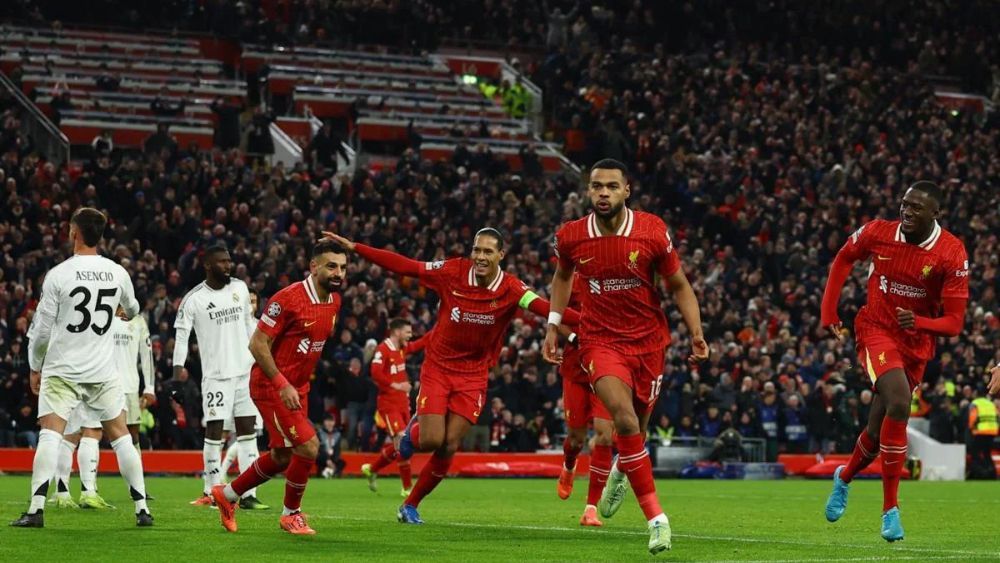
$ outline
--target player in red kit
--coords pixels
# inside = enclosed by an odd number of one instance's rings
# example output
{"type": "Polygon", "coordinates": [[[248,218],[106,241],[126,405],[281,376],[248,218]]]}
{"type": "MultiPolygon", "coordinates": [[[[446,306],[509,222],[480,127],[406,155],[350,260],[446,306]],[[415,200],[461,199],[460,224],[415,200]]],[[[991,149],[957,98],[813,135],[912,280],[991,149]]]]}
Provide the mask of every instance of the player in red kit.
{"type": "Polygon", "coordinates": [[[859,310],[854,323],[857,356],[876,391],[867,426],[861,433],[848,464],[837,469],[834,476],[834,487],[826,505],[826,518],[832,522],[838,521],[846,509],[848,486],[852,478],[882,452],[883,510],[881,536],[889,542],[904,539],[898,504],[898,487],[907,448],[907,428],[912,392],[922,381],[926,363],[934,357],[936,336],[957,336],[962,328],[968,297],[968,261],[963,242],[937,224],[943,192],[932,182],[921,181],[914,184],[903,195],[898,221],[874,220],[860,227],[842,247],[831,267],[822,303],[821,323],[839,339],[844,337],[837,310],[841,290],[855,262],[870,260],[866,305],[859,310]]]}
{"type": "Polygon", "coordinates": [[[285,472],[286,483],[283,512],[280,518],[280,527],[292,534],[311,535],[316,533],[307,523],[300,509],[301,501],[318,453],[319,442],[307,412],[310,378],[335,325],[342,298],[335,292],[344,284],[348,259],[345,250],[329,240],[314,245],[309,274],[305,280],[288,286],[271,297],[250,341],[250,349],[256,361],[251,373],[250,393],[260,413],[268,433],[270,450],[259,458],[229,485],[217,485],[211,490],[224,527],[231,532],[238,531],[235,516],[236,503],[245,491],[263,484],[279,473],[285,472]]]}
{"type": "MultiPolygon", "coordinates": [[[[496,229],[486,228],[479,231],[474,238],[471,258],[457,258],[433,262],[419,262],[392,252],[354,243],[333,233],[323,234],[369,261],[398,274],[419,278],[421,284],[435,291],[441,300],[433,337],[427,346],[421,371],[416,420],[411,422],[400,441],[399,454],[401,459],[409,459],[415,450],[434,452],[396,516],[401,523],[422,524],[417,506],[443,479],[464,436],[479,417],[486,395],[489,368],[494,365],[509,325],[519,308],[527,309],[541,316],[548,314],[549,303],[529,289],[523,282],[501,270],[499,265],[504,256],[502,235],[496,229]]],[[[565,316],[567,324],[574,325],[579,318],[574,310],[565,316]]]]}
{"type": "MultiPolygon", "coordinates": [[[[597,515],[597,504],[610,473],[612,462],[613,428],[610,415],[591,387],[589,375],[581,364],[578,338],[575,333],[570,335],[559,369],[562,380],[564,405],[567,434],[563,444],[564,460],[557,486],[557,495],[564,500],[570,498],[574,482],[577,457],[586,443],[588,435],[588,426],[592,424],[595,435],[591,450],[589,484],[585,509],[580,521],[581,526],[603,526],[597,515]]],[[[581,276],[574,276],[571,296],[568,307],[582,311],[581,301],[587,294],[587,287],[581,276]]]]}
{"type": "MultiPolygon", "coordinates": [[[[412,334],[412,325],[407,319],[397,318],[389,322],[389,336],[376,347],[370,366],[371,378],[378,388],[376,418],[376,426],[387,433],[392,441],[385,445],[375,463],[362,465],[361,470],[368,480],[369,487],[372,492],[377,492],[377,474],[398,459],[397,451],[402,433],[411,418],[410,401],[411,384],[406,369],[406,355],[417,353],[424,348],[430,333],[421,338],[411,342],[412,334]]],[[[409,460],[397,460],[403,489],[402,496],[407,497],[412,486],[409,460]]]]}
{"type": "Polygon", "coordinates": [[[619,456],[598,505],[602,515],[608,518],[616,512],[624,499],[626,474],[647,519],[650,538],[647,546],[652,555],[671,548],[671,529],[656,494],[651,462],[645,447],[645,429],[660,390],[666,347],[670,342],[670,334],[660,300],[658,275],[666,282],[689,329],[694,349],[690,361],[706,360],[710,352],[703,336],[697,297],[686,278],[664,222],[655,215],[629,209],[625,204],[630,192],[625,164],[607,158],[592,165],[588,191],[594,211],[585,217],[562,225],[556,236],[557,267],[552,284],[552,306],[543,353],[547,360],[558,364],[558,325],[569,300],[574,271],[586,283],[587,295],[583,300],[579,330],[580,358],[594,389],[613,419],[619,456]]]}

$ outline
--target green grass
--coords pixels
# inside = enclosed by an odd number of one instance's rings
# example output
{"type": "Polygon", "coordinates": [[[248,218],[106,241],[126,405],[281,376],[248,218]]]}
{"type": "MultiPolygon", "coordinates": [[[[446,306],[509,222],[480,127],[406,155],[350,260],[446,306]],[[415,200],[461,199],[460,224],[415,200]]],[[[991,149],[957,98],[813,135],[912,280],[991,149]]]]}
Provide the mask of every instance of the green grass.
{"type": "MultiPolygon", "coordinates": [[[[555,494],[555,481],[520,479],[486,480],[454,479],[445,481],[421,506],[424,526],[403,526],[395,522],[395,511],[400,503],[398,479],[382,477],[380,494],[371,494],[362,479],[312,480],[303,505],[318,536],[292,537],[277,528],[278,511],[238,512],[239,534],[228,534],[220,527],[216,511],[187,505],[200,491],[201,481],[188,478],[149,478],[146,485],[157,500],[150,504],[157,522],[153,529],[136,529],[125,489],[118,476],[101,475],[102,495],[121,509],[104,513],[48,509],[44,531],[0,527],[0,562],[32,561],[245,561],[611,561],[647,559],[645,522],[633,498],[601,529],[581,529],[578,524],[587,482],[578,479],[572,499],[562,502],[555,494]]],[[[1000,483],[903,483],[901,500],[907,540],[890,545],[879,538],[881,491],[879,482],[856,482],[852,487],[850,510],[838,524],[828,524],[821,514],[830,483],[824,481],[734,482],[658,481],[658,489],[674,531],[673,551],[658,556],[660,560],[687,561],[783,560],[804,561],[950,560],[969,561],[1000,560],[996,512],[1000,505],[1000,483]]],[[[0,477],[0,503],[5,521],[13,519],[27,506],[28,477],[0,477]]],[[[284,481],[278,480],[260,488],[262,501],[280,507],[284,481]]]]}

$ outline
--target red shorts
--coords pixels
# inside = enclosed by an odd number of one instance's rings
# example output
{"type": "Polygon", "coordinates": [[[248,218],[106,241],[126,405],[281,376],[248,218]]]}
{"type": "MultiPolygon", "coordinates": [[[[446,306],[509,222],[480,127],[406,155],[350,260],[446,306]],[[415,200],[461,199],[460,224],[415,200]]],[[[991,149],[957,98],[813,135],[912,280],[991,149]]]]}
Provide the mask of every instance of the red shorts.
{"type": "Polygon", "coordinates": [[[919,386],[923,379],[927,361],[922,359],[915,358],[904,352],[906,348],[897,343],[890,333],[879,330],[866,329],[856,334],[856,349],[860,364],[869,378],[873,387],[879,377],[894,369],[902,369],[907,377],[911,392],[919,386]]]}
{"type": "Polygon", "coordinates": [[[663,377],[664,351],[658,350],[636,355],[629,355],[594,344],[581,347],[582,366],[590,376],[592,386],[602,377],[611,376],[623,381],[633,391],[633,404],[637,415],[643,415],[651,412],[658,398],[663,377]]]}
{"type": "Polygon", "coordinates": [[[589,377],[581,365],[579,353],[575,349],[565,355],[560,370],[563,383],[563,399],[566,423],[569,428],[585,428],[595,418],[610,420],[610,415],[604,405],[596,395],[589,381],[589,377]]]}
{"type": "Polygon", "coordinates": [[[441,373],[424,363],[421,372],[419,393],[417,399],[417,415],[445,415],[450,412],[460,416],[475,424],[481,414],[485,398],[487,376],[458,376],[441,373]]]}
{"type": "Polygon", "coordinates": [[[375,415],[375,423],[378,428],[386,431],[390,437],[394,437],[405,429],[411,417],[410,409],[408,407],[404,409],[398,408],[377,409],[375,415]]]}
{"type": "Polygon", "coordinates": [[[254,402],[260,413],[269,437],[269,448],[288,448],[304,444],[316,436],[315,428],[308,418],[308,397],[300,392],[301,409],[292,411],[283,404],[276,394],[272,397],[255,397],[254,402]]]}

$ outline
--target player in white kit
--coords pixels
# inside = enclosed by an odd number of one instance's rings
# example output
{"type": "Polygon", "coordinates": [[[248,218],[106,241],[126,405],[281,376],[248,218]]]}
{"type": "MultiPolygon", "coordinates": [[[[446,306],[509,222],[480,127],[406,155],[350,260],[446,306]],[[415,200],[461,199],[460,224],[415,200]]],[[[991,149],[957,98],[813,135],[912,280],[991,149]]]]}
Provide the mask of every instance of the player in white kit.
{"type": "MultiPolygon", "coordinates": [[[[77,507],[93,509],[114,508],[99,495],[96,482],[99,456],[99,444],[102,434],[100,422],[81,404],[73,412],[64,431],[57,468],[57,492],[49,502],[61,507],[77,507]],[[78,506],[72,499],[69,492],[69,483],[73,450],[76,450],[81,483],[80,501],[78,506]]],[[[121,379],[122,389],[125,395],[126,423],[134,445],[141,456],[138,432],[141,408],[155,401],[153,364],[149,330],[146,321],[140,314],[128,321],[124,320],[124,309],[120,306],[110,328],[115,344],[115,370],[121,379]],[[144,383],[143,396],[139,397],[139,365],[141,365],[144,383]]],[[[147,501],[152,499],[147,493],[147,501]]]]}
{"type": "MultiPolygon", "coordinates": [[[[202,371],[203,417],[206,429],[203,449],[204,477],[203,495],[191,504],[212,505],[210,493],[212,486],[222,483],[221,464],[224,422],[232,416],[235,420],[240,467],[249,467],[258,456],[254,425],[258,412],[250,397],[249,387],[250,371],[254,360],[249,351],[249,333],[256,320],[251,309],[248,288],[244,282],[230,277],[232,260],[227,248],[217,245],[206,249],[203,256],[206,280],[188,292],[182,301],[175,322],[175,344],[173,356],[173,370],[175,379],[183,369],[188,354],[190,333],[194,331],[198,340],[202,371]]],[[[240,507],[254,509],[261,507],[254,490],[249,490],[240,501],[240,507]]]]}
{"type": "Polygon", "coordinates": [[[75,254],[49,271],[45,278],[39,303],[28,333],[31,390],[39,395],[38,411],[41,430],[33,462],[30,507],[10,526],[37,528],[44,527],[43,509],[49,483],[56,473],[60,443],[70,414],[82,403],[90,414],[98,419],[115,452],[121,474],[127,482],[135,507],[137,527],[153,526],[153,519],[146,504],[145,487],[141,459],[134,447],[125,422],[125,401],[120,379],[115,370],[114,339],[109,329],[120,304],[130,319],[140,311],[129,275],[121,266],[99,255],[97,249],[108,221],[102,212],[92,208],[80,208],[72,216],[69,236],[75,254]]]}

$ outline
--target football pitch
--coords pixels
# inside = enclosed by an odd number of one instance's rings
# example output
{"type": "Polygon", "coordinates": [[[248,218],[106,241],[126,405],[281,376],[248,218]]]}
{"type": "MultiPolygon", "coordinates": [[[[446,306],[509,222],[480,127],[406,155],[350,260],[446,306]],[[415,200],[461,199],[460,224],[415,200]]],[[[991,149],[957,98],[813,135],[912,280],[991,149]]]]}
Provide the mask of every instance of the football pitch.
{"type": "MultiPolygon", "coordinates": [[[[382,477],[379,494],[370,493],[363,479],[312,480],[302,505],[317,536],[296,538],[277,528],[284,482],[280,479],[261,487],[257,496],[274,507],[268,511],[238,511],[239,533],[225,533],[214,510],[188,505],[201,489],[200,478],[148,478],[146,487],[157,499],[149,504],[156,519],[155,528],[137,530],[125,487],[118,475],[101,475],[101,494],[119,510],[102,512],[46,508],[46,529],[14,529],[5,525],[26,508],[27,476],[0,477],[0,503],[4,525],[0,529],[0,561],[361,561],[633,561],[647,559],[645,522],[633,497],[600,529],[578,527],[587,481],[578,479],[572,499],[563,502],[555,495],[555,480],[521,479],[448,479],[421,505],[422,527],[397,524],[394,514],[401,501],[398,478],[382,477]]],[[[853,484],[848,512],[838,524],[828,524],[821,513],[830,485],[825,481],[658,481],[658,491],[673,525],[673,548],[656,559],[676,561],[937,561],[1000,561],[996,512],[1000,505],[1000,483],[903,482],[901,497],[906,540],[889,545],[879,537],[881,495],[880,482],[858,481],[853,484]]]]}

